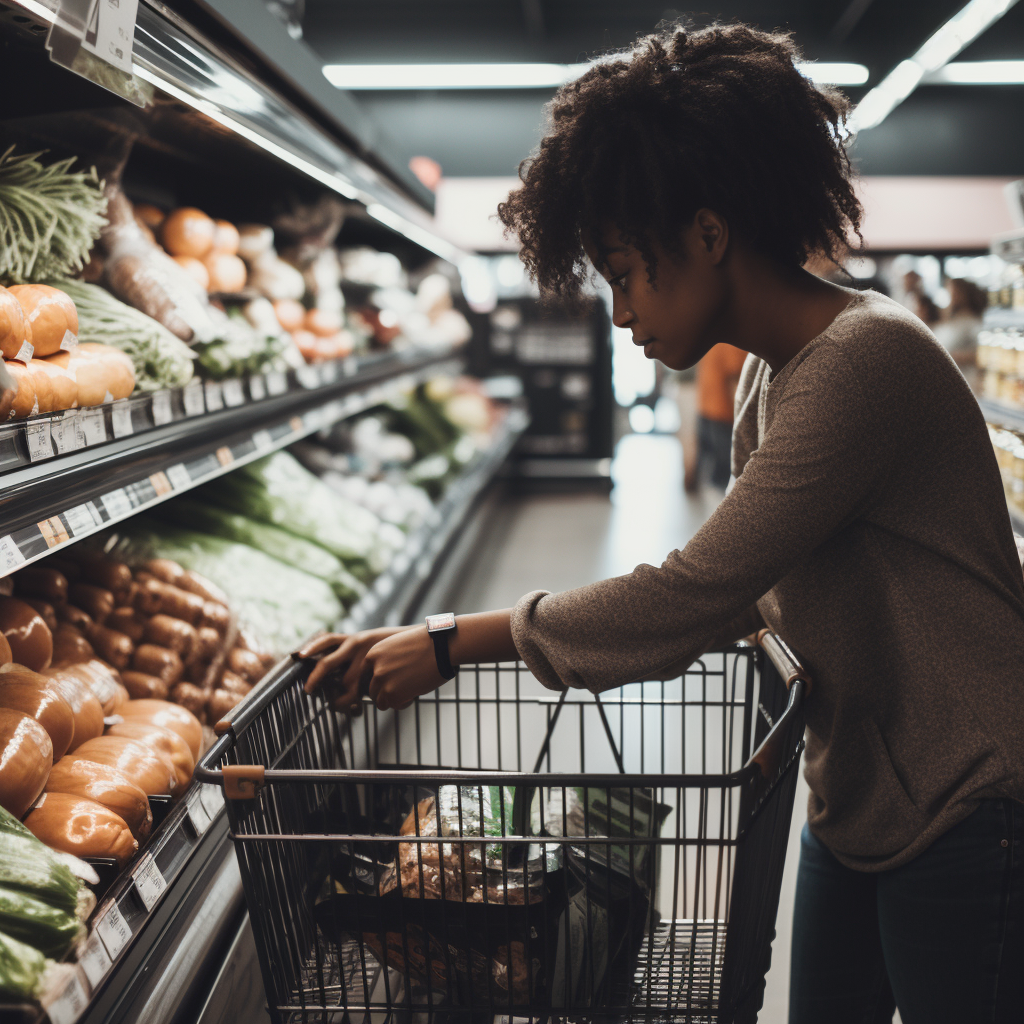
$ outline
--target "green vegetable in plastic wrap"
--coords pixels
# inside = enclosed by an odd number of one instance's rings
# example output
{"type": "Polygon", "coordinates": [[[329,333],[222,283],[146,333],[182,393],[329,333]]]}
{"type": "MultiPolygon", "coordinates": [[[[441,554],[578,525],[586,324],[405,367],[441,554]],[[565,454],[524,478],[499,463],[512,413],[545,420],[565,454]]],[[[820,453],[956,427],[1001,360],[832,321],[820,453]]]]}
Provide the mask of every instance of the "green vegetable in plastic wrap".
{"type": "Polygon", "coordinates": [[[45,979],[47,972],[56,967],[55,963],[33,947],[0,932],[0,994],[17,999],[34,999],[40,996],[46,986],[45,979]]]}
{"type": "Polygon", "coordinates": [[[286,452],[279,452],[238,470],[200,489],[203,498],[236,512],[273,525],[317,544],[336,555],[354,575],[365,581],[379,574],[387,565],[392,550],[379,538],[380,520],[371,512],[337,494],[286,452]]]}
{"type": "Polygon", "coordinates": [[[209,578],[224,590],[241,623],[271,652],[284,652],[298,646],[315,630],[333,627],[341,617],[342,607],[328,584],[321,579],[299,570],[250,546],[187,530],[176,529],[146,516],[139,516],[131,520],[113,553],[131,563],[165,556],[209,578]]]}
{"type": "Polygon", "coordinates": [[[206,503],[189,499],[180,499],[155,510],[154,515],[179,523],[187,522],[192,528],[253,547],[295,568],[325,580],[343,603],[352,604],[365,594],[366,587],[349,572],[338,558],[324,548],[279,528],[206,503]]]}
{"type": "Polygon", "coordinates": [[[61,958],[74,943],[85,934],[85,929],[76,916],[28,893],[0,886],[0,931],[20,941],[27,943],[47,956],[55,958],[61,958]]]}
{"type": "Polygon", "coordinates": [[[79,915],[88,904],[91,895],[67,867],[55,860],[45,846],[32,835],[25,836],[13,831],[2,831],[0,835],[0,886],[32,895],[72,915],[79,915]]]}

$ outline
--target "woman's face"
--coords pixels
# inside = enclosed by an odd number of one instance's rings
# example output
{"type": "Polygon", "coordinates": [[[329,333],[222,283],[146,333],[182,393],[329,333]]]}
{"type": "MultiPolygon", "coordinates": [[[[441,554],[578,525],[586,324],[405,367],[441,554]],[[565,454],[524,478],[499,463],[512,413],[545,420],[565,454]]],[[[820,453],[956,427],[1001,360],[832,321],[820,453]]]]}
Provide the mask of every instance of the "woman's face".
{"type": "Polygon", "coordinates": [[[652,247],[657,262],[653,284],[649,279],[648,266],[638,249],[622,241],[617,230],[610,226],[601,237],[601,248],[587,245],[588,257],[611,286],[613,297],[613,324],[631,330],[634,344],[642,347],[647,358],[658,359],[670,368],[678,370],[692,366],[718,341],[723,339],[729,287],[722,265],[728,240],[728,231],[724,221],[711,211],[701,210],[683,234],[681,252],[672,254],[656,243],[652,247]]]}

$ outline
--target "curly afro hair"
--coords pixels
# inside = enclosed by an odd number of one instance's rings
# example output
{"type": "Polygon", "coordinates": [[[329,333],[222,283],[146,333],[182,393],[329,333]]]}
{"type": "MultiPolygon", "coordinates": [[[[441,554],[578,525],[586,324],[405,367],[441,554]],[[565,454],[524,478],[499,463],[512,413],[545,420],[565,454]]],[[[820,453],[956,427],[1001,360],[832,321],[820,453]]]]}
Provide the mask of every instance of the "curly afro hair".
{"type": "Polygon", "coordinates": [[[789,34],[767,33],[742,24],[715,25],[694,32],[677,25],[640,39],[629,50],[600,62],[559,90],[547,108],[550,128],[537,153],[519,165],[521,184],[497,210],[506,230],[519,236],[523,263],[545,293],[577,298],[589,274],[584,242],[596,245],[608,225],[643,254],[653,283],[657,264],[651,247],[655,239],[666,252],[679,252],[682,231],[701,208],[711,208],[726,219],[734,236],[781,264],[799,266],[812,252],[836,260],[847,248],[849,234],[860,235],[861,208],[854,191],[841,127],[850,105],[839,91],[814,85],[794,67],[800,55],[789,34]]]}

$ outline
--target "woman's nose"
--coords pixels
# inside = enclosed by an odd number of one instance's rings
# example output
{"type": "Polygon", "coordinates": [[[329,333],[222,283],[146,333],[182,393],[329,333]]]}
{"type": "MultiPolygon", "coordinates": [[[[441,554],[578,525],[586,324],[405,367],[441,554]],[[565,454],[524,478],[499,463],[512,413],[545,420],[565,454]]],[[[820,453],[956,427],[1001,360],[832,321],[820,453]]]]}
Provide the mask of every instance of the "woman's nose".
{"type": "Polygon", "coordinates": [[[634,318],[633,312],[627,308],[617,296],[613,301],[613,308],[612,319],[613,325],[619,328],[625,328],[629,327],[634,318]]]}

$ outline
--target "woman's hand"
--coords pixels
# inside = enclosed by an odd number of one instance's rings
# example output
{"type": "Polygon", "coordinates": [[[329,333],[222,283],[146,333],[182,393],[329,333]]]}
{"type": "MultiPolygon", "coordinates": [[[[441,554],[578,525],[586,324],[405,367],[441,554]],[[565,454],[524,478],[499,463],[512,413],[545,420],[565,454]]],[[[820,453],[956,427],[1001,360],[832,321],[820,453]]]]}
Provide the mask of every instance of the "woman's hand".
{"type": "Polygon", "coordinates": [[[365,656],[365,663],[370,674],[368,694],[380,710],[401,709],[408,706],[418,697],[436,689],[446,681],[438,669],[433,642],[424,626],[416,626],[384,638],[375,644],[365,656]]]}

